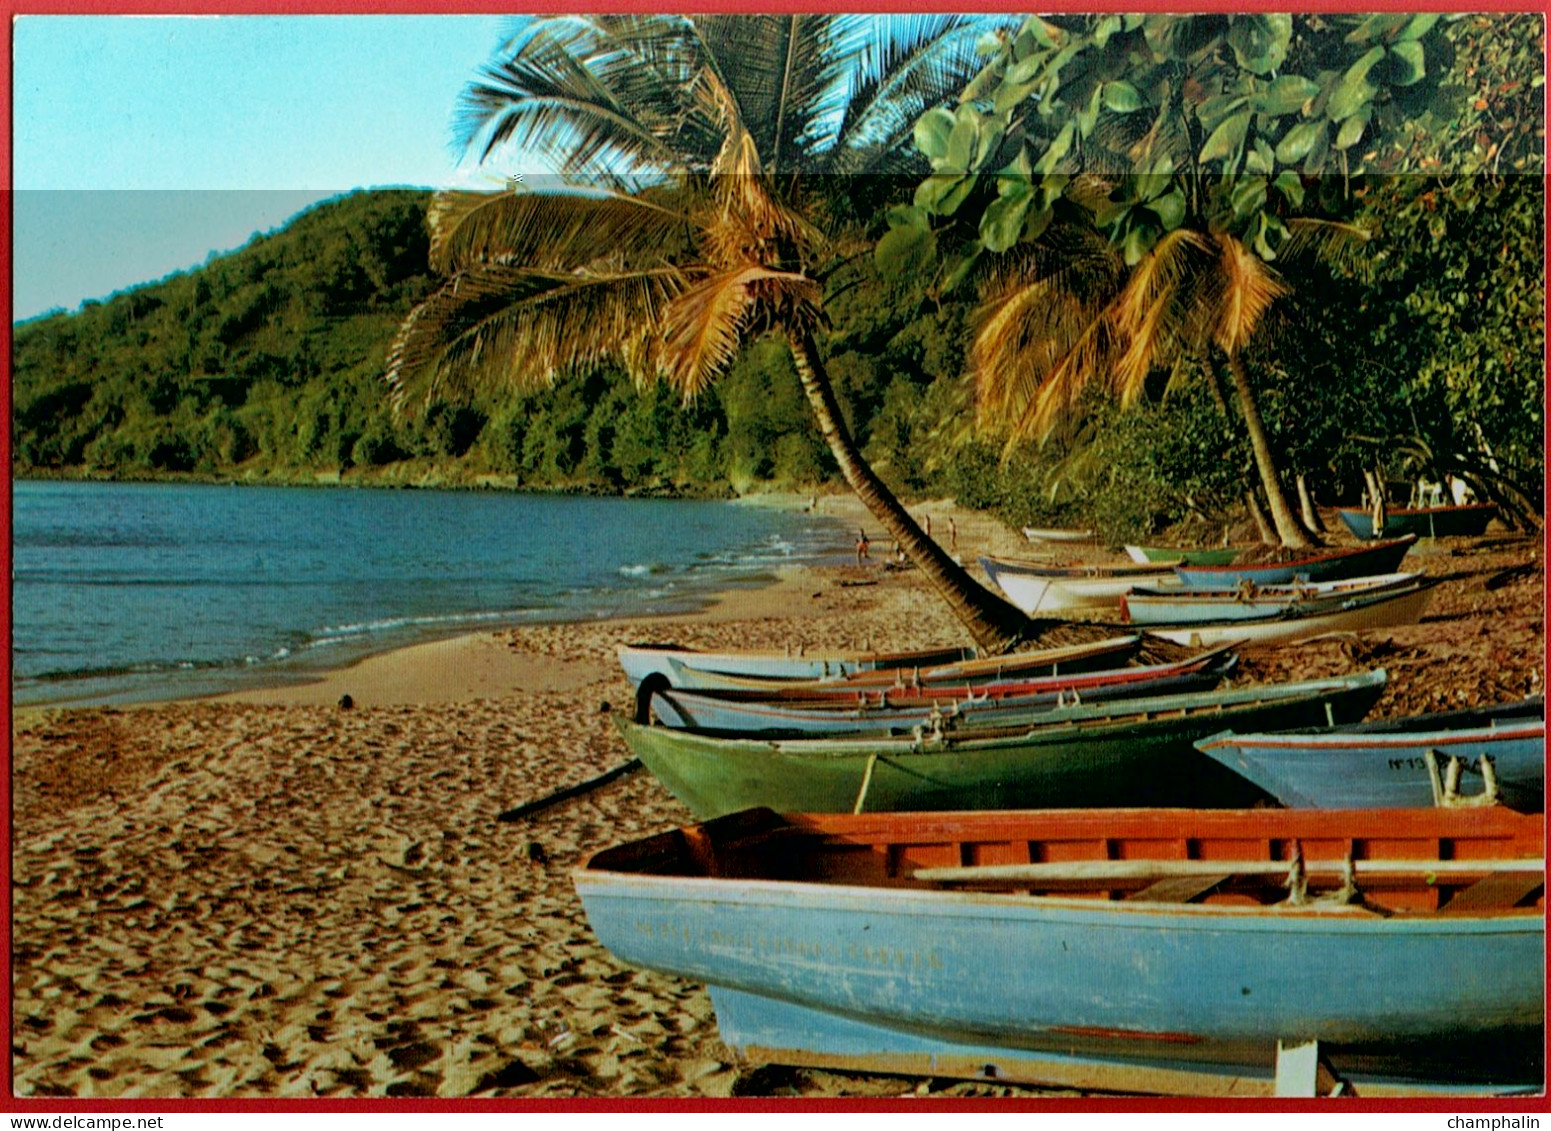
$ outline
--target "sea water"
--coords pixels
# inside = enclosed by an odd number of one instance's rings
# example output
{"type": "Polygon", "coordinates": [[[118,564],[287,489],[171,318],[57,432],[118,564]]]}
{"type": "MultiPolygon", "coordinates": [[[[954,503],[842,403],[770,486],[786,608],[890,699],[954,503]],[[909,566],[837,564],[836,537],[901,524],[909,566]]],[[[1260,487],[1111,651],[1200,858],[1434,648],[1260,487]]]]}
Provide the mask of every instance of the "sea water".
{"type": "Polygon", "coordinates": [[[26,481],[13,488],[12,687],[16,704],[101,704],[191,696],[296,681],[369,655],[423,640],[514,625],[690,611],[727,589],[764,583],[779,565],[839,559],[847,533],[836,521],[798,511],[720,502],[618,499],[487,491],[392,490],[26,481]]]}

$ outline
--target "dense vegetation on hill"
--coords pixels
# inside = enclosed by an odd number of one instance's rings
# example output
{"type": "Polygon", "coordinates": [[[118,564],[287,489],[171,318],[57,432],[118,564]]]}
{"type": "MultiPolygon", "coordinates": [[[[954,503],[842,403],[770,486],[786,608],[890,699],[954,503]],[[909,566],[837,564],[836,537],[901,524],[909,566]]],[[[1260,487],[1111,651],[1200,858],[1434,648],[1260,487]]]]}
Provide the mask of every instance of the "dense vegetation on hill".
{"type": "MultiPolygon", "coordinates": [[[[132,478],[186,475],[255,481],[306,482],[338,476],[369,482],[474,482],[486,477],[526,487],[720,493],[758,483],[805,485],[823,481],[832,469],[787,361],[764,344],[754,344],[723,384],[686,408],[663,386],[638,393],[624,373],[609,367],[538,393],[432,406],[422,419],[395,420],[381,382],[389,341],[405,314],[428,290],[424,192],[361,192],[311,208],[286,227],[200,268],[16,327],[13,396],[14,471],[19,475],[92,475],[132,478]]],[[[923,471],[909,451],[920,425],[921,390],[957,371],[955,335],[969,296],[937,310],[906,282],[883,279],[863,255],[843,279],[835,365],[854,425],[880,434],[880,450],[906,480],[921,485],[923,471]]]]}
{"type": "MultiPolygon", "coordinates": [[[[605,366],[529,394],[487,392],[398,420],[391,411],[382,379],[391,339],[407,313],[437,285],[427,269],[426,193],[375,190],[335,199],[201,268],[14,327],[12,382],[13,471],[17,476],[192,477],[256,482],[489,483],[543,489],[724,494],[761,485],[800,487],[836,480],[832,456],[815,428],[786,350],[774,339],[754,339],[721,381],[686,406],[664,385],[638,390],[623,371],[605,366]]],[[[1329,177],[1308,191],[1338,193],[1375,236],[1359,260],[1344,267],[1279,263],[1290,284],[1265,334],[1244,353],[1287,473],[1302,476],[1322,503],[1356,499],[1369,469],[1398,480],[1449,471],[1491,476],[1530,513],[1543,508],[1544,292],[1541,87],[1515,77],[1539,69],[1538,22],[1461,20],[1449,125],[1424,139],[1459,176],[1329,177]]],[[[1208,530],[1237,508],[1255,477],[1248,444],[1197,383],[1158,373],[1139,409],[1124,413],[1098,399],[1078,430],[1003,458],[1000,437],[979,435],[963,356],[976,289],[928,272],[880,268],[870,249],[889,232],[889,206],[910,202],[917,178],[820,178],[823,203],[853,236],[854,252],[825,281],[826,363],[843,411],[877,471],[904,493],[946,492],[1019,521],[1096,521],[1113,537],[1191,520],[1208,530]]]]}

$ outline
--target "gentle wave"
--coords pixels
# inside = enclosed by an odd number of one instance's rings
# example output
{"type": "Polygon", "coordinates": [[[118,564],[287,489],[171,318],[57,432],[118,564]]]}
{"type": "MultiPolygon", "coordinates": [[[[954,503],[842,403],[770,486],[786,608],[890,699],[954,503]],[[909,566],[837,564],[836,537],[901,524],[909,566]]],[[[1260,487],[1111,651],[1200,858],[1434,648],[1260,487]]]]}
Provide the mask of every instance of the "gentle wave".
{"type": "Polygon", "coordinates": [[[392,617],[368,622],[323,627],[317,630],[317,637],[308,645],[319,646],[351,638],[408,628],[446,626],[470,623],[504,622],[520,617],[531,611],[530,609],[509,609],[507,610],[433,615],[392,617]]]}

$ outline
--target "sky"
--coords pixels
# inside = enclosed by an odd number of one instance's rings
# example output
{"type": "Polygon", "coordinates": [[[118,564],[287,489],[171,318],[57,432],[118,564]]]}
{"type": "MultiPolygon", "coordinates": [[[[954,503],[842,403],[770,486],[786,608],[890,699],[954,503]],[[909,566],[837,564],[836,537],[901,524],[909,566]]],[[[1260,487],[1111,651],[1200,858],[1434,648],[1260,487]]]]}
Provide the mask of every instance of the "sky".
{"type": "Polygon", "coordinates": [[[511,16],[442,16],[230,16],[210,17],[22,16],[15,21],[13,89],[13,319],[21,320],[183,270],[245,243],[253,233],[272,230],[309,204],[361,187],[498,185],[499,170],[479,170],[452,143],[451,122],[459,93],[516,27],[511,16]]]}

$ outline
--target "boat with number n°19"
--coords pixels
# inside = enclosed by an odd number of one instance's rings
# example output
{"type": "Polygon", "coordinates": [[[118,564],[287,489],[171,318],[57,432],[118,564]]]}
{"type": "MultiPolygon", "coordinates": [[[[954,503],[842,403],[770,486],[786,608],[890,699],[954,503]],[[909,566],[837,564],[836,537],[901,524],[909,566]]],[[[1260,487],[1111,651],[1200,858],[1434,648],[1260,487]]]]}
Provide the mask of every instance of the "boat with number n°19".
{"type": "Polygon", "coordinates": [[[1328,549],[1286,561],[1262,563],[1236,563],[1219,566],[1175,566],[1175,572],[1182,583],[1188,586],[1225,589],[1232,588],[1246,580],[1258,585],[1284,585],[1300,581],[1331,581],[1393,573],[1417,539],[1413,534],[1394,539],[1362,546],[1328,549]]]}
{"type": "Polygon", "coordinates": [[[1178,562],[1188,565],[1225,565],[1234,561],[1239,555],[1252,547],[1183,548],[1146,546],[1127,544],[1123,548],[1133,562],[1140,564],[1178,562]]]}
{"type": "Polygon", "coordinates": [[[1374,704],[1385,686],[1386,673],[1380,669],[1345,677],[1050,708],[1007,727],[957,727],[951,718],[907,736],[741,738],[614,719],[630,751],[700,819],[715,817],[744,808],[766,807],[782,811],[890,811],[1122,805],[1247,805],[1266,798],[1262,791],[1199,753],[1192,743],[1225,728],[1265,730],[1359,721],[1374,704]]]}
{"type": "Polygon", "coordinates": [[[1208,622],[1182,622],[1143,625],[1147,632],[1188,646],[1207,647],[1227,642],[1246,645],[1292,642],[1335,633],[1356,633],[1418,623],[1439,581],[1431,579],[1419,579],[1405,585],[1342,599],[1338,607],[1301,609],[1289,606],[1279,613],[1259,618],[1208,622]]]}
{"type": "Polygon", "coordinates": [[[1247,582],[1235,588],[1219,590],[1185,586],[1133,587],[1120,599],[1121,615],[1132,624],[1182,625],[1191,623],[1265,619],[1281,616],[1302,616],[1337,610],[1352,599],[1410,587],[1423,576],[1420,572],[1406,572],[1338,581],[1297,583],[1289,585],[1258,586],[1247,582]]]}
{"type": "Polygon", "coordinates": [[[1240,1096],[1274,1094],[1281,1043],[1289,1069],[1303,1062],[1313,1090],[1311,1051],[1358,1096],[1540,1091],[1544,1067],[1544,817],[1488,810],[1117,810],[839,815],[745,812],[605,850],[572,874],[591,929],[623,963],[708,984],[722,1040],[744,1060],[1111,1091],[1240,1096]]]}
{"type": "Polygon", "coordinates": [[[879,689],[875,692],[813,691],[806,698],[754,700],[739,692],[695,692],[678,689],[657,690],[651,701],[652,715],[665,726],[728,734],[773,736],[903,734],[950,719],[961,725],[1009,726],[1033,713],[1064,705],[1206,690],[1218,684],[1238,659],[1225,649],[1217,649],[1179,662],[952,688],[879,689]]]}
{"type": "Polygon", "coordinates": [[[1055,567],[984,555],[979,561],[990,580],[1000,588],[1014,605],[1030,616],[1062,611],[1113,608],[1131,586],[1171,578],[1173,563],[1140,565],[1129,563],[1055,567]]]}
{"type": "Polygon", "coordinates": [[[1489,758],[1497,800],[1514,809],[1539,812],[1544,810],[1545,725],[1543,696],[1535,696],[1516,703],[1432,713],[1339,727],[1259,733],[1222,732],[1197,742],[1198,749],[1257,784],[1285,806],[1319,808],[1424,807],[1447,802],[1443,787],[1449,760],[1457,758],[1465,786],[1455,791],[1468,800],[1484,796],[1483,757],[1489,758]]]}
{"type": "Polygon", "coordinates": [[[1481,536],[1497,512],[1496,505],[1487,503],[1411,508],[1398,508],[1387,510],[1382,531],[1375,531],[1372,512],[1359,508],[1338,508],[1338,515],[1356,538],[1367,540],[1385,535],[1392,536],[1410,534],[1419,538],[1440,537],[1481,536]]]}

